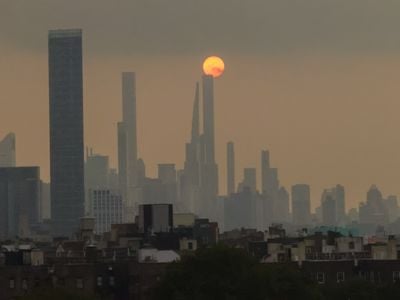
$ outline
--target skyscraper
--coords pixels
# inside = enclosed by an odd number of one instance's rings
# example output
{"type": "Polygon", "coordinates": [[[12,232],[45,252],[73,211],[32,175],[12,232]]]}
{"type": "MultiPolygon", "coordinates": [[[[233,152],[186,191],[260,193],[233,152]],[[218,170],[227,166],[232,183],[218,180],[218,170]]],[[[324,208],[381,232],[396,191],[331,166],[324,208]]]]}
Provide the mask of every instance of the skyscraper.
{"type": "Polygon", "coordinates": [[[228,196],[235,192],[235,162],[234,143],[232,142],[228,142],[227,145],[227,194],[228,196]]]}
{"type": "Polygon", "coordinates": [[[311,220],[310,209],[310,189],[309,185],[305,184],[299,184],[292,186],[292,209],[293,223],[296,225],[302,226],[310,224],[311,220]]]}
{"type": "Polygon", "coordinates": [[[8,133],[2,141],[0,141],[0,167],[15,167],[16,165],[16,159],[15,134],[13,133],[8,133]]]}
{"type": "Polygon", "coordinates": [[[127,209],[127,219],[132,221],[136,213],[138,201],[137,193],[138,185],[138,178],[137,143],[137,132],[136,109],[136,86],[135,73],[131,72],[122,72],[122,112],[123,118],[122,122],[118,124],[118,155],[120,180],[120,187],[127,209]]]}
{"type": "Polygon", "coordinates": [[[184,169],[182,174],[180,177],[180,189],[181,199],[184,204],[185,211],[199,213],[200,185],[200,167],[201,151],[200,124],[200,98],[199,83],[196,83],[194,103],[193,106],[192,119],[191,138],[189,143],[186,143],[185,150],[185,156],[184,169]]]}
{"type": "Polygon", "coordinates": [[[50,135],[50,161],[52,216],[54,235],[69,236],[78,229],[80,217],[84,216],[84,153],[83,118],[83,81],[82,58],[82,30],[69,29],[67,30],[50,30],[48,38],[49,65],[50,135]]]}
{"type": "Polygon", "coordinates": [[[202,80],[203,104],[203,128],[202,143],[201,166],[201,197],[203,201],[200,214],[207,217],[212,218],[215,211],[214,207],[218,193],[218,168],[215,162],[215,140],[214,117],[214,81],[212,76],[207,75],[203,75],[202,80]]]}
{"type": "Polygon", "coordinates": [[[264,208],[264,212],[265,228],[273,221],[282,221],[278,211],[278,197],[279,187],[278,172],[277,168],[270,168],[270,156],[269,151],[263,150],[261,153],[261,193],[263,197],[265,202],[264,208]]]}
{"type": "Polygon", "coordinates": [[[0,168],[0,239],[13,238],[17,236],[24,238],[30,237],[30,225],[37,223],[39,221],[40,209],[40,171],[39,167],[14,167],[10,168],[0,168]]]}
{"type": "Polygon", "coordinates": [[[256,191],[256,168],[244,168],[243,173],[243,180],[240,184],[240,186],[237,190],[242,191],[247,188],[254,194],[256,191]]]}

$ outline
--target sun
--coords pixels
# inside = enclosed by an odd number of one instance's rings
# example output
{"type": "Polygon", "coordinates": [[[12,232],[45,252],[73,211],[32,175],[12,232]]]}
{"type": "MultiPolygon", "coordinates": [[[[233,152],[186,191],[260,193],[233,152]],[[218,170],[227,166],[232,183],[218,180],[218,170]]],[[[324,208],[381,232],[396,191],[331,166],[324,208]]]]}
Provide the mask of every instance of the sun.
{"type": "Polygon", "coordinates": [[[223,74],[225,67],[224,61],[219,57],[217,56],[210,56],[205,59],[203,63],[203,70],[206,75],[210,75],[214,77],[215,78],[220,76],[223,74]]]}

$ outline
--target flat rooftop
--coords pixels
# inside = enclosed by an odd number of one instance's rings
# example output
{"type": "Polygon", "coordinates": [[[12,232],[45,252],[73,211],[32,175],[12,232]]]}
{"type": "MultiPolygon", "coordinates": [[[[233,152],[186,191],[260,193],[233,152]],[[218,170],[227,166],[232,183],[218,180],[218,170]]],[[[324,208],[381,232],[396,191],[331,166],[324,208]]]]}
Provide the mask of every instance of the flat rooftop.
{"type": "Polygon", "coordinates": [[[49,38],[54,38],[71,37],[81,37],[82,35],[82,29],[58,29],[54,30],[49,30],[49,38]]]}

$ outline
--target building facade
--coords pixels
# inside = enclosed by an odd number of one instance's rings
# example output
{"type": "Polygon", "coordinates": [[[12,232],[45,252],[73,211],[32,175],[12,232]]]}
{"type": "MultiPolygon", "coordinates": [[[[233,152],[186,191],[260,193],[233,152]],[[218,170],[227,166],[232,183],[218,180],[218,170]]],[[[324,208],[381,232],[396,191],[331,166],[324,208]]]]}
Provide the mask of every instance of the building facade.
{"type": "Polygon", "coordinates": [[[52,218],[54,235],[61,236],[69,236],[78,229],[79,220],[84,214],[84,143],[83,120],[83,84],[82,49],[82,30],[51,30],[48,37],[49,65],[50,131],[50,166],[51,184],[52,218]]]}

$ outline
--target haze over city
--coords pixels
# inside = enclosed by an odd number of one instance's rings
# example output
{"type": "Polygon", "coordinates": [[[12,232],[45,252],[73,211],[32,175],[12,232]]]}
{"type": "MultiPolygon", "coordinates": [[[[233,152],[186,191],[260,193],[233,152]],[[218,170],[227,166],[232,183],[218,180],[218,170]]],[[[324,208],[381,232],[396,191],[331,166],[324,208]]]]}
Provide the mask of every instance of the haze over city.
{"type": "Polygon", "coordinates": [[[297,6],[289,1],[201,1],[166,1],[119,1],[117,5],[106,1],[37,1],[21,5],[21,1],[2,1],[0,12],[1,69],[0,74],[3,108],[0,112],[0,137],[13,130],[18,136],[18,165],[41,165],[43,179],[49,179],[47,43],[45,34],[49,28],[82,27],[85,33],[84,42],[85,144],[104,154],[110,154],[112,165],[116,166],[116,122],[121,118],[120,70],[134,70],[137,74],[137,97],[139,156],[145,160],[149,174],[155,174],[157,162],[173,162],[182,167],[184,144],[189,132],[194,83],[201,74],[201,63],[206,55],[217,54],[224,58],[228,69],[216,83],[216,146],[221,182],[225,182],[225,144],[229,139],[236,142],[238,179],[243,167],[259,165],[259,149],[269,148],[274,166],[278,167],[281,183],[288,186],[299,182],[310,183],[313,203],[318,202],[323,187],[339,183],[346,187],[348,206],[354,206],[364,198],[368,187],[375,183],[387,194],[399,194],[398,173],[400,165],[400,143],[397,133],[400,90],[397,80],[399,73],[399,40],[395,31],[400,22],[394,12],[400,8],[400,4],[392,1],[334,1],[307,1],[297,6]]]}
{"type": "Polygon", "coordinates": [[[329,300],[358,299],[398,299],[400,294],[400,139],[398,135],[400,103],[400,2],[392,0],[91,0],[0,0],[0,300],[62,299],[157,300],[196,299],[276,300],[287,299],[329,300]]]}

